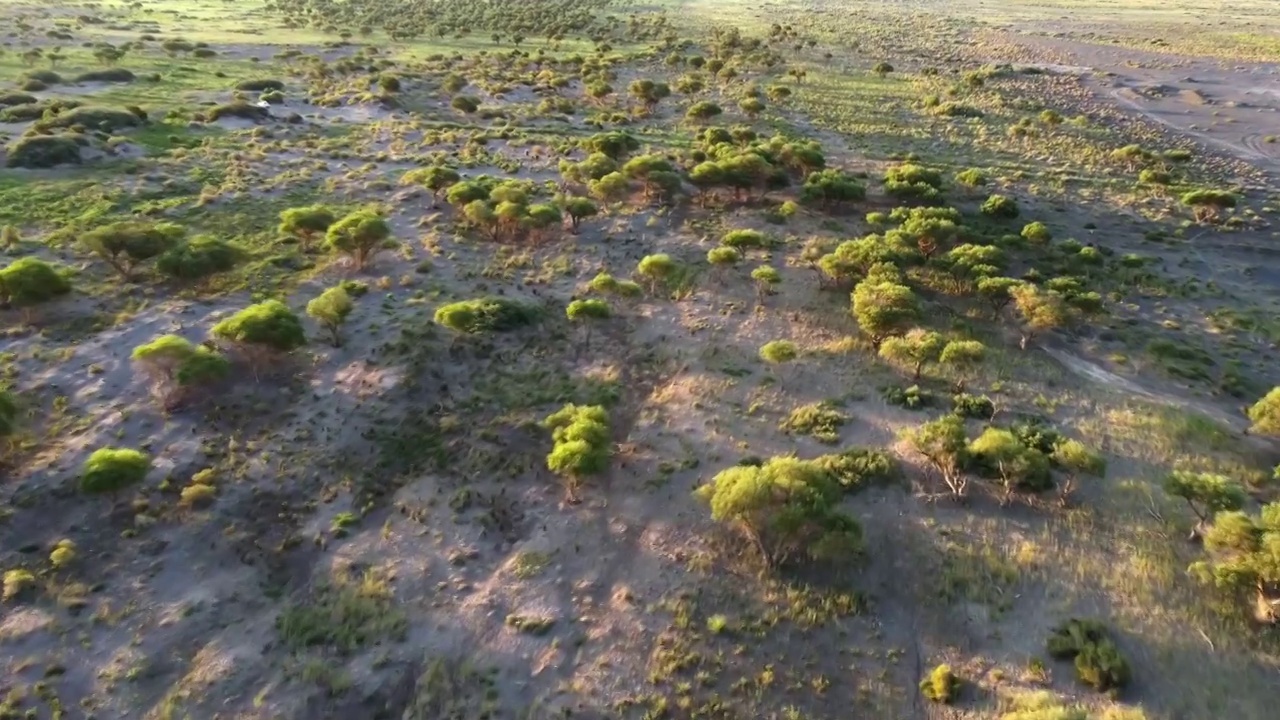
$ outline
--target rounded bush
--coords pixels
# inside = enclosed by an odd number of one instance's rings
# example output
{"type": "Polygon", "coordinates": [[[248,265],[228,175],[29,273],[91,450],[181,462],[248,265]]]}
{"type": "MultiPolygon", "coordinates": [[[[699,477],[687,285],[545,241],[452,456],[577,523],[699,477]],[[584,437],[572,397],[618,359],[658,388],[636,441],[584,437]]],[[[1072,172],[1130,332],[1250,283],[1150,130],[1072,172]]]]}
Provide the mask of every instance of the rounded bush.
{"type": "Polygon", "coordinates": [[[38,99],[34,96],[21,92],[0,92],[0,107],[7,107],[17,105],[37,103],[38,99]]]}
{"type": "Polygon", "coordinates": [[[275,79],[249,79],[238,82],[233,88],[237,90],[247,92],[282,91],[285,87],[282,81],[275,79]]]}
{"type": "Polygon", "coordinates": [[[126,109],[97,106],[81,106],[45,118],[36,123],[36,129],[41,130],[68,128],[76,126],[112,132],[141,125],[142,121],[138,116],[126,109]]]}
{"type": "Polygon", "coordinates": [[[7,167],[37,168],[48,168],[63,164],[78,164],[82,163],[81,146],[83,140],[80,136],[67,134],[43,135],[25,136],[8,145],[6,163],[7,167]]]}
{"type": "Polygon", "coordinates": [[[150,470],[151,458],[138,450],[128,449],[102,448],[91,454],[84,464],[80,479],[80,488],[85,493],[114,493],[141,482],[150,470]]]}
{"type": "Polygon", "coordinates": [[[1004,219],[1012,219],[1018,217],[1020,211],[1016,202],[1014,199],[998,194],[993,194],[985,201],[981,207],[981,212],[989,217],[1004,219]]]}
{"type": "Polygon", "coordinates": [[[157,262],[157,269],[162,273],[175,279],[194,280],[233,268],[242,254],[238,248],[223,240],[207,235],[201,235],[170,249],[160,256],[157,262]]]}
{"type": "Polygon", "coordinates": [[[74,82],[79,83],[93,82],[110,83],[128,83],[133,82],[136,78],[135,73],[123,68],[110,68],[108,69],[92,71],[80,74],[74,78],[74,82]]]}

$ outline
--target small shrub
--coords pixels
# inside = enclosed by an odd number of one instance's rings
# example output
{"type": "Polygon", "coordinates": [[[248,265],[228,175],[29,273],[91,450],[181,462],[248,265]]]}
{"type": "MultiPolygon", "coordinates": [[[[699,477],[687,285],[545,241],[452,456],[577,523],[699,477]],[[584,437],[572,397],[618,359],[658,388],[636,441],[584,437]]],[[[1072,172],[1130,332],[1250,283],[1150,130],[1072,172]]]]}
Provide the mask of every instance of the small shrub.
{"type": "Polygon", "coordinates": [[[275,79],[249,79],[238,82],[233,89],[246,92],[282,91],[285,87],[282,81],[275,79]]]}
{"type": "Polygon", "coordinates": [[[949,704],[953,702],[959,690],[960,682],[954,675],[949,665],[943,664],[934,668],[919,684],[920,691],[925,698],[933,702],[943,704],[949,704]]]}
{"type": "Polygon", "coordinates": [[[136,115],[126,109],[86,105],[73,108],[36,122],[35,129],[43,131],[70,128],[77,126],[109,132],[116,132],[141,125],[143,121],[136,115]]]}
{"type": "Polygon", "coordinates": [[[215,122],[223,118],[232,117],[255,121],[266,120],[270,115],[270,110],[245,100],[234,100],[228,103],[217,105],[205,113],[204,118],[207,122],[215,122]]]}
{"type": "Polygon", "coordinates": [[[198,280],[220,272],[231,270],[239,261],[243,253],[238,247],[218,238],[208,235],[199,235],[175,246],[158,257],[156,267],[159,272],[172,278],[187,281],[198,280]]]}
{"type": "Polygon", "coordinates": [[[1023,229],[1021,233],[1021,237],[1031,243],[1042,244],[1052,241],[1052,234],[1048,227],[1043,223],[1038,221],[1027,224],[1023,229]]]}
{"type": "Polygon", "coordinates": [[[210,333],[214,337],[244,347],[254,347],[275,352],[289,352],[305,344],[306,340],[304,329],[298,316],[284,304],[276,300],[269,300],[247,307],[213,326],[210,333]]]}
{"type": "Polygon", "coordinates": [[[957,183],[969,187],[979,187],[987,184],[988,180],[987,176],[982,170],[975,168],[970,168],[956,174],[955,179],[957,183]]]}
{"type": "Polygon", "coordinates": [[[1130,676],[1130,667],[1108,635],[1105,626],[1098,621],[1085,619],[1072,619],[1054,628],[1047,642],[1047,650],[1052,657],[1059,660],[1074,659],[1078,676],[1082,681],[1101,692],[1122,688],[1128,683],[1130,676]]]}
{"type": "Polygon", "coordinates": [[[22,92],[0,92],[0,107],[6,107],[25,104],[33,104],[39,101],[36,97],[22,92]]]}
{"type": "Polygon", "coordinates": [[[511,331],[531,325],[541,319],[543,311],[539,307],[507,298],[494,296],[446,304],[438,308],[434,316],[435,322],[457,332],[468,334],[511,331]]]}
{"type": "Polygon", "coordinates": [[[57,542],[49,557],[51,565],[56,569],[61,569],[70,566],[75,560],[77,556],[76,547],[74,542],[68,539],[62,539],[57,542]]]}
{"type": "Polygon", "coordinates": [[[80,487],[83,492],[96,494],[101,493],[114,493],[141,482],[150,471],[151,458],[140,451],[129,449],[102,448],[91,454],[84,464],[80,478],[80,487]]]}
{"type": "Polygon", "coordinates": [[[3,577],[3,592],[2,599],[7,602],[18,599],[29,589],[36,586],[36,577],[28,570],[19,568],[6,571],[3,577]]]}
{"type": "Polygon", "coordinates": [[[1013,219],[1019,216],[1020,211],[1016,202],[1011,198],[997,194],[993,194],[985,201],[981,207],[981,213],[989,217],[1001,219],[1013,219]]]}
{"type": "Polygon", "coordinates": [[[953,412],[962,417],[986,420],[990,420],[994,415],[995,410],[994,405],[990,398],[984,395],[971,395],[964,392],[953,396],[953,412]]]}
{"type": "Polygon", "coordinates": [[[759,353],[760,358],[766,362],[772,364],[780,364],[794,361],[799,355],[798,350],[795,344],[789,341],[783,340],[776,340],[768,343],[761,347],[759,353]]]}
{"type": "Polygon", "coordinates": [[[917,384],[905,388],[894,386],[885,387],[882,391],[882,398],[886,403],[912,410],[921,410],[933,406],[935,402],[935,397],[931,392],[921,389],[917,384]]]}
{"type": "Polygon", "coordinates": [[[6,166],[36,169],[49,168],[63,164],[78,164],[82,163],[81,148],[84,139],[77,135],[63,134],[53,135],[30,135],[21,137],[7,146],[6,166]]]}
{"type": "Polygon", "coordinates": [[[136,78],[135,73],[123,68],[109,68],[105,69],[87,72],[79,75],[74,78],[74,82],[79,83],[95,82],[104,83],[128,83],[133,82],[136,78]]]}
{"type": "Polygon", "coordinates": [[[721,245],[739,250],[765,248],[770,244],[769,237],[759,231],[748,229],[739,229],[727,232],[721,239],[721,245]]]}
{"type": "Polygon", "coordinates": [[[838,442],[840,429],[848,421],[848,417],[826,402],[806,405],[794,409],[780,427],[782,431],[795,434],[809,435],[822,442],[832,444],[838,442]]]}
{"type": "Polygon", "coordinates": [[[848,492],[860,490],[871,484],[892,482],[899,478],[901,471],[895,458],[887,451],[865,448],[853,448],[837,454],[831,454],[818,457],[813,461],[825,470],[848,492]]]}

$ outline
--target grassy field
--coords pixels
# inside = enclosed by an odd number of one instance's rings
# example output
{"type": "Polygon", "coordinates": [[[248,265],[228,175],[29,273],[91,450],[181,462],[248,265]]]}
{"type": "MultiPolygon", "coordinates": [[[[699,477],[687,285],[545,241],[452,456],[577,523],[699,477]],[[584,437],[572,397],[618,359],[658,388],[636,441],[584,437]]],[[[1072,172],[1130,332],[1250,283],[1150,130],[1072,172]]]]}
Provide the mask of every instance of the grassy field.
{"type": "Polygon", "coordinates": [[[498,1],[109,2],[91,7],[0,0],[6,26],[0,78],[0,718],[265,718],[830,720],[835,718],[1141,720],[1272,717],[1280,642],[1265,613],[1280,581],[1233,526],[1275,507],[1280,413],[1261,400],[1275,386],[1280,278],[1274,271],[1280,152],[1265,130],[1265,74],[1247,63],[1279,54],[1267,3],[802,0],[498,1]],[[1228,544],[1260,567],[1205,583],[1193,565],[1222,568],[1228,544]]]}

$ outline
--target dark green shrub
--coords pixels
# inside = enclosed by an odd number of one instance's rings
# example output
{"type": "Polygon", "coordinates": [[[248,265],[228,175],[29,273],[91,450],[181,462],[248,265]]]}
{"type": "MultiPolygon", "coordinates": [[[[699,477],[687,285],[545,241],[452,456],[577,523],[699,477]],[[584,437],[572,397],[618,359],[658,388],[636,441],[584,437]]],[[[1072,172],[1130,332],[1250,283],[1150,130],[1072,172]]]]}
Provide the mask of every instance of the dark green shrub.
{"type": "Polygon", "coordinates": [[[475,113],[480,107],[479,101],[473,97],[461,95],[454,97],[449,105],[454,109],[467,114],[475,113]]]}
{"type": "Polygon", "coordinates": [[[1101,692],[1124,687],[1130,679],[1130,668],[1118,648],[1108,636],[1105,626],[1096,620],[1082,619],[1071,619],[1053,629],[1047,643],[1047,650],[1052,657],[1059,660],[1074,659],[1078,677],[1087,684],[1101,692]]]}
{"type": "Polygon", "coordinates": [[[70,283],[56,267],[33,256],[26,256],[14,261],[0,269],[0,304],[21,308],[27,308],[69,293],[71,289],[70,283]]]}
{"type": "Polygon", "coordinates": [[[234,89],[246,92],[282,91],[285,87],[282,81],[274,79],[251,79],[238,82],[234,87],[234,89]]]}
{"type": "Polygon", "coordinates": [[[36,169],[53,167],[62,164],[78,164],[82,162],[81,146],[84,141],[82,136],[67,134],[57,135],[35,135],[22,137],[7,146],[6,166],[11,167],[19,167],[36,169]]]}
{"type": "Polygon", "coordinates": [[[35,128],[43,131],[80,126],[90,129],[112,132],[141,125],[142,121],[133,113],[125,109],[96,106],[80,106],[41,120],[36,123],[35,128]]]}
{"type": "Polygon", "coordinates": [[[19,122],[39,120],[48,115],[53,115],[83,105],[79,101],[62,99],[40,101],[33,103],[26,103],[10,106],[0,110],[0,121],[7,122],[19,122]]]}
{"type": "Polygon", "coordinates": [[[935,397],[931,392],[921,389],[917,384],[905,388],[894,386],[889,386],[882,389],[882,397],[885,402],[911,410],[922,410],[935,404],[935,397]]]}
{"type": "Polygon", "coordinates": [[[79,83],[93,82],[112,83],[128,83],[133,82],[136,78],[133,72],[123,68],[109,68],[107,69],[92,71],[80,74],[74,78],[74,82],[79,83]]]}
{"type": "Polygon", "coordinates": [[[85,493],[114,493],[141,482],[145,478],[151,467],[151,458],[138,450],[103,448],[91,454],[84,464],[80,478],[80,488],[85,493]]]}
{"type": "Polygon", "coordinates": [[[1130,667],[1114,643],[1110,639],[1084,646],[1076,656],[1074,663],[1079,679],[1099,692],[1106,692],[1110,690],[1123,688],[1130,680],[1130,667]]]}
{"type": "Polygon", "coordinates": [[[205,119],[209,122],[214,122],[225,117],[236,117],[255,121],[267,119],[270,115],[270,111],[253,103],[243,100],[233,100],[232,102],[215,106],[205,113],[205,119]]]}
{"type": "Polygon", "coordinates": [[[542,318],[542,309],[537,306],[502,297],[486,297],[477,299],[452,303],[439,307],[434,315],[435,322],[457,332],[472,334],[487,332],[499,332],[515,330],[535,323],[542,318]]]}
{"type": "Polygon", "coordinates": [[[232,269],[241,257],[242,253],[239,248],[221,239],[207,235],[199,235],[170,249],[160,256],[157,262],[157,269],[162,273],[173,278],[183,280],[195,280],[232,269]]]}
{"type": "Polygon", "coordinates": [[[306,338],[302,323],[298,316],[284,304],[275,300],[269,300],[245,308],[213,326],[210,334],[216,338],[245,348],[278,352],[289,352],[305,344],[306,338]]]}
{"type": "Polygon", "coordinates": [[[51,70],[35,70],[27,73],[23,76],[23,80],[34,80],[47,85],[54,85],[64,82],[62,76],[51,70]]]}
{"type": "Polygon", "coordinates": [[[34,96],[20,92],[0,92],[0,107],[7,107],[17,105],[37,103],[38,99],[34,96]]]}
{"type": "Polygon", "coordinates": [[[995,411],[994,405],[990,398],[984,395],[977,396],[963,393],[953,396],[953,412],[962,417],[986,420],[990,420],[993,416],[995,411]]]}

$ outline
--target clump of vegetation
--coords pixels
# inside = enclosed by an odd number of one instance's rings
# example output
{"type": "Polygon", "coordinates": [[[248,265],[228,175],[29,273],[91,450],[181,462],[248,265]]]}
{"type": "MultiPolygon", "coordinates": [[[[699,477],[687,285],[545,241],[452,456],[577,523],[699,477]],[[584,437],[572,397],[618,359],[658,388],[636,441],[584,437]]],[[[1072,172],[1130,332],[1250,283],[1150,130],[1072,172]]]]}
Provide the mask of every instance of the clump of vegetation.
{"type": "Polygon", "coordinates": [[[6,167],[37,169],[49,168],[64,164],[78,164],[82,162],[81,149],[86,140],[81,136],[72,134],[24,135],[6,146],[6,167]]]}
{"type": "Polygon", "coordinates": [[[245,92],[282,91],[285,87],[283,82],[277,79],[262,78],[264,79],[249,79],[241,81],[235,84],[234,89],[245,92]]]}
{"type": "Polygon", "coordinates": [[[58,268],[33,256],[25,256],[0,269],[0,305],[18,308],[27,309],[71,292],[71,285],[58,268]]]}
{"type": "Polygon", "coordinates": [[[1183,499],[1198,520],[1192,536],[1198,536],[1215,516],[1220,512],[1241,510],[1248,498],[1247,494],[1243,486],[1231,478],[1220,474],[1178,470],[1173,472],[1164,479],[1164,490],[1171,496],[1183,499]]]}
{"type": "Polygon", "coordinates": [[[135,449],[102,448],[93,452],[85,462],[80,475],[80,487],[83,492],[95,494],[109,493],[113,494],[140,483],[151,470],[151,457],[135,449]]]}
{"type": "Polygon", "coordinates": [[[941,199],[942,177],[940,172],[918,165],[909,163],[888,168],[883,179],[886,192],[892,197],[902,199],[911,199],[923,202],[933,202],[941,199]]]}
{"type": "Polygon", "coordinates": [[[534,324],[542,318],[542,309],[537,306],[507,298],[494,296],[446,304],[437,309],[434,316],[435,322],[456,332],[467,334],[513,331],[534,324]]]}
{"type": "Polygon", "coordinates": [[[175,245],[185,234],[185,228],[171,223],[154,223],[128,221],[111,224],[94,229],[82,235],[79,240],[85,248],[95,253],[114,268],[126,280],[132,279],[138,265],[163,254],[175,245]]]}
{"type": "Polygon", "coordinates": [[[386,219],[374,210],[365,209],[356,211],[333,223],[326,231],[325,242],[327,249],[349,256],[358,270],[365,268],[372,257],[381,250],[392,249],[399,245],[390,239],[391,229],[386,219]]]}
{"type": "Polygon", "coordinates": [[[1012,219],[1017,218],[1020,213],[1019,207],[1014,199],[1003,195],[993,194],[984,202],[980,209],[983,214],[989,217],[1001,219],[1012,219]]]}
{"type": "Polygon", "coordinates": [[[1238,202],[1237,196],[1230,192],[1210,189],[1190,191],[1182,195],[1181,202],[1185,205],[1192,208],[1195,218],[1198,222],[1213,223],[1218,221],[1224,212],[1237,206],[1238,202]]]}
{"type": "Polygon", "coordinates": [[[8,602],[20,599],[27,591],[35,587],[37,582],[35,575],[27,569],[21,568],[6,570],[3,576],[3,591],[0,597],[3,601],[8,602]]]}
{"type": "Polygon", "coordinates": [[[224,118],[239,118],[254,121],[264,120],[270,117],[270,110],[246,100],[234,100],[230,102],[217,105],[211,108],[204,114],[203,119],[208,122],[215,122],[224,118]]]}
{"type": "Polygon", "coordinates": [[[839,511],[837,507],[844,491],[827,471],[816,462],[789,457],[773,457],[759,466],[737,466],[723,470],[696,491],[698,497],[709,503],[713,519],[741,532],[769,567],[777,567],[798,559],[845,561],[857,556],[861,548],[861,529],[855,520],[839,511]]]}
{"type": "Polygon", "coordinates": [[[354,302],[343,286],[335,286],[324,291],[317,297],[308,302],[306,309],[308,315],[319,322],[331,334],[331,342],[334,347],[340,347],[342,343],[341,328],[354,308],[354,302]]]}
{"type": "Polygon", "coordinates": [[[767,343],[760,348],[759,355],[765,362],[772,364],[781,364],[793,361],[800,355],[797,346],[792,342],[785,340],[775,340],[767,343]]]}
{"type": "Polygon", "coordinates": [[[315,239],[327,232],[337,219],[333,210],[323,205],[312,205],[308,206],[288,209],[281,212],[278,229],[280,233],[294,237],[298,240],[304,252],[308,250],[313,244],[315,239]]]}
{"type": "Polygon", "coordinates": [[[836,454],[819,456],[813,460],[834,478],[846,492],[853,492],[864,488],[872,484],[893,482],[900,477],[901,471],[897,460],[889,453],[883,450],[864,448],[852,448],[836,454]]]}
{"type": "Polygon", "coordinates": [[[1248,409],[1247,414],[1252,423],[1250,431],[1256,434],[1268,436],[1280,437],[1280,387],[1275,387],[1248,409]]]}
{"type": "Polygon", "coordinates": [[[543,426],[552,432],[553,448],[547,458],[547,467],[566,481],[566,488],[571,498],[576,499],[576,492],[581,482],[587,477],[605,472],[610,462],[612,443],[607,410],[600,406],[582,406],[570,404],[544,419],[543,426]]]}
{"type": "Polygon", "coordinates": [[[222,239],[209,235],[198,235],[185,242],[179,242],[157,258],[156,268],[160,273],[177,280],[192,281],[202,279],[214,274],[230,270],[237,265],[244,253],[240,248],[222,239]]]}
{"type": "Polygon", "coordinates": [[[196,345],[177,335],[163,335],[148,343],[138,346],[132,351],[131,358],[153,382],[153,392],[167,409],[196,392],[206,389],[229,374],[230,364],[227,359],[215,350],[203,345],[196,345]]]}
{"type": "Polygon", "coordinates": [[[281,301],[269,300],[248,307],[214,325],[211,331],[212,337],[232,345],[248,360],[256,377],[260,369],[307,343],[301,319],[281,301]]]}
{"type": "Polygon", "coordinates": [[[144,121],[135,114],[126,109],[86,105],[70,109],[45,118],[36,123],[36,129],[42,131],[80,127],[108,132],[113,132],[142,125],[144,121]]]}
{"type": "Polygon", "coordinates": [[[1104,625],[1098,621],[1086,619],[1072,619],[1054,628],[1047,642],[1047,650],[1054,659],[1073,659],[1080,680],[1100,692],[1123,688],[1130,680],[1130,668],[1116,645],[1109,637],[1104,625]]]}
{"type": "Polygon", "coordinates": [[[950,704],[955,700],[960,688],[960,681],[954,674],[950,666],[942,664],[935,667],[919,684],[921,694],[927,699],[933,702],[943,704],[950,704]]]}
{"type": "Polygon", "coordinates": [[[811,436],[821,442],[833,444],[839,441],[840,428],[848,422],[848,416],[841,412],[829,403],[821,402],[802,406],[794,409],[780,427],[784,432],[811,436]]]}
{"type": "Polygon", "coordinates": [[[1209,558],[1193,564],[1190,569],[1192,576],[1205,583],[1249,601],[1256,621],[1272,625],[1280,622],[1280,564],[1277,560],[1277,553],[1280,548],[1280,503],[1274,502],[1263,506],[1256,516],[1237,510],[1220,511],[1214,518],[1213,523],[1204,534],[1204,546],[1209,558]]]}

